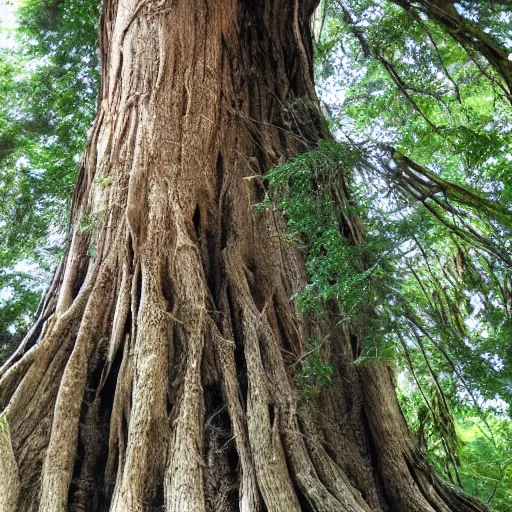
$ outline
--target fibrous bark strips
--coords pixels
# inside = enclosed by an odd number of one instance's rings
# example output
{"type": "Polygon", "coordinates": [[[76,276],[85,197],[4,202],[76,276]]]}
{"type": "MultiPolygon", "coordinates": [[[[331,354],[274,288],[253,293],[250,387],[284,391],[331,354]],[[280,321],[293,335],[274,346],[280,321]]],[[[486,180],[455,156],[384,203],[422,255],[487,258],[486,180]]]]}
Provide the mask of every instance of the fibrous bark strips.
{"type": "MultiPolygon", "coordinates": [[[[312,49],[309,20],[317,1],[280,0],[255,2],[248,0],[105,0],[100,35],[102,82],[97,115],[73,199],[71,244],[39,311],[39,319],[16,353],[0,371],[0,508],[4,511],[222,511],[478,511],[484,507],[448,487],[431,472],[409,436],[397,404],[390,374],[385,366],[354,367],[358,344],[356,328],[344,324],[330,331],[324,355],[335,368],[333,385],[320,393],[315,409],[301,410],[294,376],[310,329],[297,316],[291,299],[305,284],[304,266],[297,250],[282,243],[283,221],[275,211],[257,212],[253,207],[265,193],[260,177],[278,161],[309,149],[322,134],[312,79],[312,49]]],[[[345,230],[358,241],[357,222],[345,230]]]]}

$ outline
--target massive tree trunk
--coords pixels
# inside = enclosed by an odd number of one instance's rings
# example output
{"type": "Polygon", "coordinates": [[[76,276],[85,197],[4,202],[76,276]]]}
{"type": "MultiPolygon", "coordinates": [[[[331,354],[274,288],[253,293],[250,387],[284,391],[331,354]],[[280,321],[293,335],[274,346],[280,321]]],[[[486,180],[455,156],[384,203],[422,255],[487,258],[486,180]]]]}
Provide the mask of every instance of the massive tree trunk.
{"type": "MultiPolygon", "coordinates": [[[[253,207],[265,193],[260,177],[279,161],[311,148],[322,132],[312,79],[312,48],[309,22],[316,0],[294,0],[105,0],[101,25],[102,86],[97,116],[73,199],[71,243],[30,333],[0,372],[0,508],[3,512],[22,511],[241,511],[480,511],[485,507],[447,486],[431,472],[408,432],[397,403],[390,371],[383,364],[358,368],[352,364],[359,351],[356,325],[323,326],[327,335],[322,354],[335,368],[333,384],[317,393],[314,407],[301,407],[295,375],[313,327],[298,318],[291,297],[305,286],[304,266],[297,249],[282,243],[283,221],[276,211],[258,212],[253,207]]],[[[363,238],[359,222],[347,218],[345,230],[352,244],[363,238]]],[[[341,186],[336,197],[348,200],[341,186]]]]}

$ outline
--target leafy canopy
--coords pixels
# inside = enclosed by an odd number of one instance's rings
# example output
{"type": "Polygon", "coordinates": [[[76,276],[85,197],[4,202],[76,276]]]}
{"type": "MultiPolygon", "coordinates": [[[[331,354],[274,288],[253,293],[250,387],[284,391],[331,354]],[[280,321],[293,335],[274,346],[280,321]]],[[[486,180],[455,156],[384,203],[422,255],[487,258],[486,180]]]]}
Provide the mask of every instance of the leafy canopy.
{"type": "Polygon", "coordinates": [[[49,1],[23,0],[17,11],[17,28],[8,45],[0,49],[0,358],[27,327],[49,278],[49,273],[62,253],[65,244],[69,203],[79,162],[83,153],[88,129],[93,119],[98,78],[97,38],[96,27],[99,14],[99,3],[82,0],[49,1]]]}

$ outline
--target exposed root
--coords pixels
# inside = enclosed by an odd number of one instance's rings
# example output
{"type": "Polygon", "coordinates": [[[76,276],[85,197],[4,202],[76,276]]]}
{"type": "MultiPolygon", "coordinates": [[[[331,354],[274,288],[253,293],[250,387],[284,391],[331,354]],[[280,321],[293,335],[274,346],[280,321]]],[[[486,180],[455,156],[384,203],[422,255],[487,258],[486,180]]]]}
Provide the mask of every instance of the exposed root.
{"type": "Polygon", "coordinates": [[[7,512],[15,512],[17,507],[18,499],[20,491],[20,482],[16,460],[13,452],[9,427],[6,419],[3,414],[0,418],[0,510],[7,512]]]}
{"type": "Polygon", "coordinates": [[[104,308],[105,300],[110,304],[112,291],[107,291],[112,271],[109,264],[105,263],[99,274],[87,304],[74,347],[63,374],[55,406],[50,440],[43,468],[43,478],[41,488],[40,506],[43,510],[59,512],[67,511],[68,492],[76,453],[80,412],[85,389],[88,366],[96,342],[104,336],[105,327],[109,312],[109,308],[104,308]]]}

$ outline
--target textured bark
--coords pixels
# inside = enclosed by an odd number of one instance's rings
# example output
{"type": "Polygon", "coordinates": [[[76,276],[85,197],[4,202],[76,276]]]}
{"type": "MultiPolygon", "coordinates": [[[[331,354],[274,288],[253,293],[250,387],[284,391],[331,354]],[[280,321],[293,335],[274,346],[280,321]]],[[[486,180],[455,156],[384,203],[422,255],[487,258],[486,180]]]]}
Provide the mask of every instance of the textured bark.
{"type": "MultiPolygon", "coordinates": [[[[2,511],[77,511],[277,511],[481,511],[485,507],[449,488],[432,473],[410,437],[400,411],[388,368],[375,365],[359,369],[352,364],[358,353],[357,327],[334,322],[322,355],[336,368],[332,386],[321,391],[314,409],[300,407],[295,375],[311,326],[298,318],[291,299],[306,283],[299,251],[282,243],[283,221],[275,211],[257,212],[253,207],[265,193],[260,177],[275,164],[310,148],[322,134],[312,79],[312,50],[309,22],[316,1],[182,0],[105,1],[101,27],[102,84],[98,112],[73,198],[71,244],[40,310],[40,318],[15,354],[0,371],[0,410],[11,435],[0,435],[0,481],[7,472],[16,484],[2,511]]],[[[361,222],[347,217],[343,231],[353,244],[363,240],[361,222]]],[[[342,204],[349,200],[343,183],[332,194],[342,204]]]]}
{"type": "Polygon", "coordinates": [[[12,447],[12,443],[8,426],[4,418],[0,416],[0,480],[0,510],[15,510],[19,496],[20,488],[20,483],[17,466],[12,447]]]}

